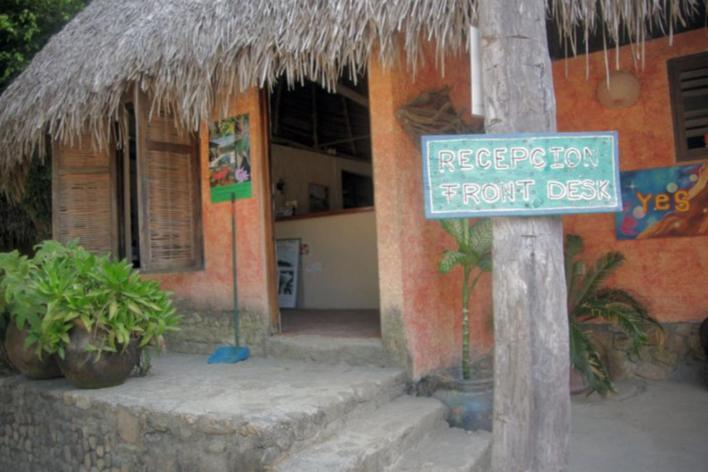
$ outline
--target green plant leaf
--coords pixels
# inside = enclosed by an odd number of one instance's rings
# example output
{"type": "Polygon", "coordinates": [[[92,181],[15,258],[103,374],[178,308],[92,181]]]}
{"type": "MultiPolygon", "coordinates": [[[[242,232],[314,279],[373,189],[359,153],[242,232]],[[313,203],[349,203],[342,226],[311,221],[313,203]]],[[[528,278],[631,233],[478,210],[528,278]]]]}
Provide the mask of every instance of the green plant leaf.
{"type": "Polygon", "coordinates": [[[650,316],[645,306],[625,290],[601,287],[612,273],[620,267],[625,258],[620,252],[610,252],[599,257],[589,269],[582,261],[576,259],[583,247],[582,240],[579,236],[569,235],[566,239],[565,256],[566,277],[568,282],[568,314],[569,318],[571,362],[574,367],[582,372],[592,390],[604,395],[613,389],[612,382],[607,369],[591,339],[582,330],[579,324],[601,318],[630,338],[633,352],[638,352],[648,341],[647,331],[651,328],[660,329],[660,325],[650,316]]]}
{"type": "Polygon", "coordinates": [[[574,287],[573,300],[574,305],[582,304],[585,298],[594,296],[597,291],[608,277],[624,262],[624,256],[618,252],[609,252],[597,259],[594,265],[587,270],[583,280],[577,287],[574,287]]]}
{"type": "Polygon", "coordinates": [[[492,229],[492,220],[488,218],[483,218],[473,223],[470,229],[469,236],[469,246],[475,253],[479,255],[491,253],[493,240],[492,229]]]}
{"type": "Polygon", "coordinates": [[[463,219],[444,219],[439,221],[444,230],[458,243],[465,240],[464,230],[466,225],[468,224],[467,220],[463,219]]]}
{"type": "Polygon", "coordinates": [[[439,263],[439,271],[442,273],[447,273],[451,271],[454,267],[458,265],[463,266],[465,262],[465,254],[458,251],[446,250],[443,255],[439,263]]]}

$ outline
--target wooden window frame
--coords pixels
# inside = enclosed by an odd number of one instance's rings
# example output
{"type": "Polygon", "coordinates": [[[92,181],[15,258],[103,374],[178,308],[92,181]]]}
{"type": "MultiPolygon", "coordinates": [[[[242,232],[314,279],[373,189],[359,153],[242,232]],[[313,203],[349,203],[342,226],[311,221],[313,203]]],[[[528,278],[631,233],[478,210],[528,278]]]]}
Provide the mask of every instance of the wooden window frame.
{"type": "MultiPolygon", "coordinates": [[[[52,176],[52,238],[63,243],[67,243],[71,241],[62,235],[62,229],[63,225],[59,209],[61,200],[62,179],[67,176],[86,175],[108,175],[108,199],[110,226],[108,233],[109,240],[107,244],[108,253],[113,257],[117,256],[119,246],[118,237],[118,220],[116,182],[116,173],[114,143],[111,141],[106,148],[102,149],[92,141],[89,133],[76,138],[76,145],[62,143],[56,140],[51,140],[52,176]],[[67,152],[73,151],[89,152],[96,156],[104,156],[106,160],[106,165],[72,166],[65,163],[67,152]],[[90,145],[95,149],[89,149],[90,145]]],[[[82,244],[80,236],[78,244],[82,244]]]]}
{"type": "Polygon", "coordinates": [[[137,170],[137,182],[139,214],[140,250],[141,273],[150,274],[163,274],[196,272],[204,270],[204,233],[202,211],[201,148],[198,133],[186,132],[191,142],[189,145],[166,142],[149,141],[147,129],[148,124],[141,113],[141,101],[150,102],[145,93],[136,90],[134,101],[136,126],[137,170]],[[148,155],[149,151],[158,151],[173,152],[191,155],[191,177],[194,184],[193,203],[193,221],[194,229],[193,240],[195,247],[195,259],[190,266],[170,267],[155,266],[150,262],[149,233],[147,218],[148,213],[149,185],[145,177],[148,163],[148,155]]]}
{"type": "Polygon", "coordinates": [[[680,74],[684,70],[695,65],[708,67],[708,52],[704,52],[672,59],[667,62],[667,68],[674,134],[675,150],[675,163],[687,163],[699,160],[708,159],[708,147],[696,149],[688,149],[685,125],[685,116],[680,84],[680,74]]]}

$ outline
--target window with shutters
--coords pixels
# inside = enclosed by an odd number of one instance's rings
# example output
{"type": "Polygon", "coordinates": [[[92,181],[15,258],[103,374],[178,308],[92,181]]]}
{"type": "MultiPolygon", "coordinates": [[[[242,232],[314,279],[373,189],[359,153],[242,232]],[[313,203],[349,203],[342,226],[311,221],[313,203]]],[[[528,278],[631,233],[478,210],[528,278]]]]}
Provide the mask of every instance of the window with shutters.
{"type": "Polygon", "coordinates": [[[199,174],[198,140],[196,135],[177,126],[175,116],[164,110],[157,110],[151,114],[151,104],[146,94],[138,93],[135,100],[137,155],[137,188],[140,264],[145,270],[157,272],[194,270],[202,267],[202,246],[201,201],[199,174]]]}
{"type": "Polygon", "coordinates": [[[54,238],[64,242],[79,239],[80,243],[92,251],[111,254],[115,257],[128,259],[137,267],[146,272],[174,272],[196,270],[203,267],[203,254],[198,144],[198,136],[178,128],[173,115],[163,112],[150,113],[150,104],[145,94],[137,94],[133,103],[126,104],[127,128],[122,146],[110,146],[110,150],[96,151],[88,137],[71,146],[54,145],[54,238]]]}
{"type": "Polygon", "coordinates": [[[673,116],[676,151],[676,158],[677,162],[690,161],[708,158],[708,52],[673,59],[668,62],[668,70],[673,116]]]}
{"type": "Polygon", "coordinates": [[[116,194],[116,171],[111,153],[107,150],[99,150],[89,135],[84,135],[74,142],[69,144],[54,143],[52,153],[54,157],[52,184],[53,214],[53,239],[64,242],[79,240],[82,245],[93,252],[116,254],[118,249],[116,194]]]}

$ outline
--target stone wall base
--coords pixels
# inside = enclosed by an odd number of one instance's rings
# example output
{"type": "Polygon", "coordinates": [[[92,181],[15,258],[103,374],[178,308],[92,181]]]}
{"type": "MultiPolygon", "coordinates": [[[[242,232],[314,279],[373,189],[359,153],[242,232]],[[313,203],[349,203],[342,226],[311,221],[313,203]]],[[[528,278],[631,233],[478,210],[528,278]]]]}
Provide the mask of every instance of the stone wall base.
{"type": "Polygon", "coordinates": [[[0,381],[0,428],[0,470],[18,472],[52,471],[61,472],[125,472],[195,470],[238,470],[230,467],[230,458],[225,452],[230,444],[236,444],[243,438],[236,432],[224,429],[223,425],[206,417],[196,420],[179,416],[128,408],[69,394],[62,395],[60,391],[43,390],[36,382],[27,382],[19,376],[0,381]]]}
{"type": "MultiPolygon", "coordinates": [[[[172,352],[208,355],[219,345],[234,343],[233,312],[187,310],[183,308],[179,311],[182,318],[179,331],[171,333],[167,336],[167,350],[172,352]]],[[[240,315],[240,344],[248,346],[253,356],[265,356],[265,345],[268,334],[267,324],[263,322],[264,318],[261,314],[249,311],[242,311],[240,315]]]]}
{"type": "Polygon", "coordinates": [[[663,331],[658,329],[652,329],[648,334],[650,345],[640,350],[639,355],[633,354],[629,338],[608,325],[602,325],[588,324],[583,326],[584,331],[589,331],[592,339],[596,344],[613,380],[619,380],[627,378],[642,378],[652,380],[664,380],[675,374],[680,366],[705,361],[705,355],[699,341],[699,323],[683,322],[662,324],[663,331]]]}

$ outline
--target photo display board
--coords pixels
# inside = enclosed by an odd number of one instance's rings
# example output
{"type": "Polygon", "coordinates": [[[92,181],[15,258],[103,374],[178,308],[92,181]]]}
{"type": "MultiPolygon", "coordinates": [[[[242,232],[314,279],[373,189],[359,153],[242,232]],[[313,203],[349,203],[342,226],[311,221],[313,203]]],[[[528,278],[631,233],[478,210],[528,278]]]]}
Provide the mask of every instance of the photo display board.
{"type": "Polygon", "coordinates": [[[214,203],[230,201],[233,195],[235,199],[248,198],[252,196],[251,154],[250,141],[249,116],[245,114],[212,123],[209,127],[209,180],[211,195],[211,201],[214,203]]]}

